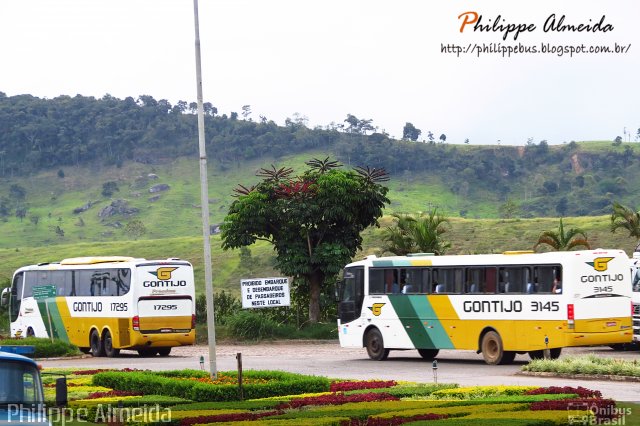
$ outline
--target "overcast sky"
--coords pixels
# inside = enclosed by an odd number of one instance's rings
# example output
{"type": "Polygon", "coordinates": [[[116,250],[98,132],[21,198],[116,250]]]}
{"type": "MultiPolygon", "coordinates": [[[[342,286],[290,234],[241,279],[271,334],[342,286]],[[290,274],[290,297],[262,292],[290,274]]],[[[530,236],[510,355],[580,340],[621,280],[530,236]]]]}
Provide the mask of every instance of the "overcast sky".
{"type": "MultiPolygon", "coordinates": [[[[308,126],[342,123],[348,114],[373,121],[373,125],[399,138],[407,121],[422,130],[421,140],[431,131],[437,139],[443,132],[450,143],[495,144],[522,145],[529,139],[557,144],[574,140],[610,140],[618,136],[633,141],[640,126],[638,73],[640,62],[640,2],[633,0],[508,1],[504,0],[458,1],[442,0],[199,0],[204,102],[211,102],[220,113],[241,112],[242,106],[250,104],[254,121],[263,115],[279,124],[296,113],[308,118],[308,126]],[[470,47],[484,44],[493,48],[514,47],[542,49],[542,45],[557,46],[624,46],[626,53],[541,54],[517,53],[508,58],[498,54],[442,53],[443,45],[470,47]],[[543,27],[551,14],[571,25],[599,25],[608,31],[559,32],[543,27]],[[463,12],[475,12],[486,32],[468,25],[460,32],[463,12]],[[497,27],[511,24],[529,28],[516,36],[497,27]]],[[[120,98],[148,95],[171,102],[196,100],[193,1],[183,0],[0,0],[0,91],[8,95],[29,94],[43,98],[77,94],[99,98],[107,94],[120,98]]]]}

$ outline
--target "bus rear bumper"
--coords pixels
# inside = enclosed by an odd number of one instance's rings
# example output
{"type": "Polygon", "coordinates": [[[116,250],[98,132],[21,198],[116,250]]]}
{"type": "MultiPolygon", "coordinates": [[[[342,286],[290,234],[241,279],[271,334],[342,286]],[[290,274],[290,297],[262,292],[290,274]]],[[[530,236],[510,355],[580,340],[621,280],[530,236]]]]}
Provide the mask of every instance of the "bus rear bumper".
{"type": "Polygon", "coordinates": [[[578,333],[578,332],[567,335],[565,340],[566,346],[607,346],[612,344],[627,343],[631,343],[633,339],[632,329],[622,331],[601,333],[578,333]]]}
{"type": "Polygon", "coordinates": [[[123,347],[123,349],[142,349],[152,347],[171,347],[191,345],[195,344],[195,329],[188,332],[176,333],[146,333],[137,331],[131,333],[131,338],[130,345],[123,347]]]}

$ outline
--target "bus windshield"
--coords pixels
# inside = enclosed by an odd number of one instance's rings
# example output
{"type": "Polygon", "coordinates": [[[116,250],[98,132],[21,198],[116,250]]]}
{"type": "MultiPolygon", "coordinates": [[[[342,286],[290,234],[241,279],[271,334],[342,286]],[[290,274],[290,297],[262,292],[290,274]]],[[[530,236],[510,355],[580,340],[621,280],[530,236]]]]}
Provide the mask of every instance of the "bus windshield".
{"type": "Polygon", "coordinates": [[[24,363],[9,361],[2,361],[0,364],[0,383],[3,383],[0,387],[0,406],[6,406],[11,404],[30,405],[43,403],[43,396],[41,392],[41,388],[40,377],[37,368],[33,365],[24,363]]]}

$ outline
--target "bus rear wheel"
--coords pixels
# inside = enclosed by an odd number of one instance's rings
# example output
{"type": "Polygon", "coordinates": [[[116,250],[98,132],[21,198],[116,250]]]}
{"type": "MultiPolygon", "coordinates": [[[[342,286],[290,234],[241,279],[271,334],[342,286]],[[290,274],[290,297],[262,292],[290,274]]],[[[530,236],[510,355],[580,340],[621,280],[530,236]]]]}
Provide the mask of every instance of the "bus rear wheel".
{"type": "Polygon", "coordinates": [[[157,349],[157,354],[158,352],[159,356],[169,356],[170,353],[172,348],[170,347],[161,347],[157,349]]]}
{"type": "Polygon", "coordinates": [[[439,351],[439,349],[418,349],[418,351],[420,355],[423,359],[431,361],[438,355],[439,351]]]}
{"type": "Polygon", "coordinates": [[[147,348],[145,349],[141,349],[137,350],[138,353],[140,357],[151,357],[156,355],[157,351],[156,349],[147,348]]]}
{"type": "Polygon", "coordinates": [[[515,357],[516,353],[512,351],[504,351],[503,343],[499,334],[494,331],[489,331],[482,336],[481,349],[485,363],[492,365],[503,365],[512,363],[515,357]]]}
{"type": "MultiPolygon", "coordinates": [[[[537,350],[535,351],[531,351],[530,350],[529,355],[532,360],[543,359],[544,359],[544,350],[537,350]]],[[[562,349],[563,348],[554,348],[549,350],[549,355],[550,359],[558,359],[561,353],[562,349]]]]}
{"type": "Polygon", "coordinates": [[[93,329],[90,335],[90,344],[91,352],[92,356],[97,357],[101,357],[105,355],[104,348],[102,341],[97,331],[98,330],[93,329]]]}
{"type": "Polygon", "coordinates": [[[107,357],[116,357],[120,353],[120,349],[117,349],[113,347],[113,340],[110,331],[106,330],[104,338],[103,343],[105,353],[107,357]]]}
{"type": "Polygon", "coordinates": [[[366,346],[367,352],[369,357],[374,360],[381,361],[387,359],[389,353],[389,349],[384,348],[383,338],[380,332],[377,328],[372,328],[366,335],[366,346]]]}

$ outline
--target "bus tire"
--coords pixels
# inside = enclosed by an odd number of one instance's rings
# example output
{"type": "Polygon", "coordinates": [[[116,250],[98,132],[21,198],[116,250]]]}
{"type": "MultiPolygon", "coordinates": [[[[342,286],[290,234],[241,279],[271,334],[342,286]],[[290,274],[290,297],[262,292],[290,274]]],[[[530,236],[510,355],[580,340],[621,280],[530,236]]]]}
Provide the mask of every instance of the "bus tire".
{"type": "Polygon", "coordinates": [[[553,359],[557,359],[559,358],[561,354],[562,348],[552,348],[554,349],[550,349],[550,358],[553,359]]]}
{"type": "Polygon", "coordinates": [[[164,356],[162,357],[169,356],[170,353],[172,348],[170,347],[161,347],[157,349],[159,356],[164,356]]]}
{"type": "Polygon", "coordinates": [[[26,334],[26,337],[35,337],[35,333],[32,327],[28,327],[26,334]]]}
{"type": "Polygon", "coordinates": [[[97,357],[101,357],[105,355],[104,348],[102,341],[97,331],[98,330],[93,329],[90,335],[90,344],[91,352],[92,356],[97,357]]]}
{"type": "Polygon", "coordinates": [[[151,357],[156,355],[157,351],[156,349],[146,348],[144,349],[138,349],[137,351],[140,357],[151,357]]]}
{"type": "Polygon", "coordinates": [[[510,364],[514,360],[516,353],[511,351],[504,351],[503,343],[499,334],[495,331],[491,330],[483,335],[481,343],[481,350],[484,359],[487,364],[494,365],[510,364]]]}
{"type": "Polygon", "coordinates": [[[439,351],[439,349],[418,349],[418,351],[420,355],[423,359],[431,361],[438,355],[439,351]]]}
{"type": "Polygon", "coordinates": [[[113,347],[113,339],[109,330],[106,330],[105,333],[103,341],[103,345],[105,354],[108,357],[116,357],[120,354],[120,349],[117,349],[113,347]]]}
{"type": "Polygon", "coordinates": [[[367,352],[369,357],[373,360],[381,361],[387,359],[389,353],[389,349],[385,349],[382,335],[377,328],[373,328],[367,332],[365,342],[366,340],[366,346],[367,352]]]}
{"type": "Polygon", "coordinates": [[[542,350],[536,350],[534,351],[529,351],[528,353],[530,358],[533,360],[543,359],[544,357],[544,351],[542,350]]]}

